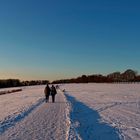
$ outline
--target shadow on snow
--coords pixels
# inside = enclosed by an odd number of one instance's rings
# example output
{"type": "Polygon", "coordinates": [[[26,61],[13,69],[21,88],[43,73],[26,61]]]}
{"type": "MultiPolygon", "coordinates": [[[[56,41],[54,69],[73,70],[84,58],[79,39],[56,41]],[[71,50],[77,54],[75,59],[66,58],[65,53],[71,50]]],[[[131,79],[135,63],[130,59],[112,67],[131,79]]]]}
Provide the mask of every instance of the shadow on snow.
{"type": "Polygon", "coordinates": [[[35,109],[39,106],[44,102],[45,102],[45,99],[40,99],[37,103],[33,105],[29,108],[23,112],[20,112],[22,113],[15,115],[17,116],[8,116],[7,119],[6,117],[4,121],[0,122],[0,136],[2,134],[8,129],[13,126],[18,122],[25,118],[27,116],[35,109]]]}
{"type": "Polygon", "coordinates": [[[118,130],[112,127],[105,123],[101,122],[100,123],[101,118],[98,112],[96,111],[95,111],[84,104],[85,103],[80,102],[73,97],[65,93],[65,95],[67,99],[70,103],[72,107],[72,109],[70,113],[71,125],[69,135],[69,140],[72,139],[72,135],[74,134],[76,135],[76,139],[90,140],[121,140],[121,138],[118,132],[119,132],[118,130]],[[78,138],[79,136],[80,138],[78,138]]]}

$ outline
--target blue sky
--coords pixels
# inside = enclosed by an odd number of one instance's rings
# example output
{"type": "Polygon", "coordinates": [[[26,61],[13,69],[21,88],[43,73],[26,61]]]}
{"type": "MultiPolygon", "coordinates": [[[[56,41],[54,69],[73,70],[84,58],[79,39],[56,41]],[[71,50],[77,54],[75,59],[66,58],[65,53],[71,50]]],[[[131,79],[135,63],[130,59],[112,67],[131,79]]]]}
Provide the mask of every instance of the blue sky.
{"type": "Polygon", "coordinates": [[[0,79],[5,78],[18,78],[22,80],[31,79],[47,79],[52,80],[64,78],[69,78],[85,74],[93,74],[98,73],[107,74],[114,71],[123,71],[129,68],[140,71],[140,64],[139,66],[140,58],[140,0],[64,0],[2,0],[0,3],[0,79]]]}

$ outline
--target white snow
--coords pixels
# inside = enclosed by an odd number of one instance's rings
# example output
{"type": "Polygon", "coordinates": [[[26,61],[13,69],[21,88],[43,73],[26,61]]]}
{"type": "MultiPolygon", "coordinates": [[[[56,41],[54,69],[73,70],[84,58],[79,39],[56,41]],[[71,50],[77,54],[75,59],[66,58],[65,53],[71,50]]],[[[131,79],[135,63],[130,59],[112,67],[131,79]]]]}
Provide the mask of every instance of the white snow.
{"type": "MultiPolygon", "coordinates": [[[[140,84],[62,84],[56,96],[56,102],[52,103],[50,98],[49,104],[45,102],[44,91],[45,86],[41,86],[23,87],[21,92],[17,92],[10,94],[0,95],[0,140],[29,140],[33,139],[40,140],[124,140],[140,140],[140,84]],[[65,88],[65,94],[61,91],[65,88]]],[[[11,91],[14,88],[10,88],[11,91]]],[[[2,91],[6,89],[1,89],[2,91]]]]}
{"type": "Polygon", "coordinates": [[[8,94],[21,91],[23,90],[20,88],[7,88],[5,89],[0,89],[0,95],[8,94]]]}
{"type": "MultiPolygon", "coordinates": [[[[10,125],[14,123],[20,116],[21,115],[25,115],[23,114],[28,112],[26,111],[32,110],[33,107],[42,102],[44,101],[43,96],[42,89],[45,87],[43,86],[42,88],[38,87],[23,87],[23,91],[10,94],[0,95],[0,113],[1,111],[0,118],[0,124],[3,123],[2,127],[0,127],[0,133],[4,131],[3,129],[6,129],[8,125],[10,125]]],[[[11,90],[13,89],[11,88],[10,88],[11,90]]]]}
{"type": "MultiPolygon", "coordinates": [[[[70,117],[71,117],[71,121],[72,125],[77,132],[81,138],[81,139],[88,140],[115,140],[119,139],[130,140],[140,140],[140,85],[138,84],[67,84],[62,86],[61,87],[61,88],[66,90],[65,93],[66,94],[67,98],[71,103],[72,109],[70,117]]],[[[71,132],[70,130],[70,134],[74,132],[71,132]]]]}
{"type": "Polygon", "coordinates": [[[56,102],[54,103],[51,102],[51,96],[50,98],[50,102],[48,103],[45,102],[44,90],[45,86],[35,86],[31,87],[23,87],[23,91],[21,92],[10,94],[1,95],[0,98],[0,140],[18,140],[16,139],[25,140],[29,140],[33,139],[40,140],[60,140],[67,139],[68,135],[69,121],[68,116],[67,103],[65,97],[62,92],[59,92],[56,96],[56,102]]]}

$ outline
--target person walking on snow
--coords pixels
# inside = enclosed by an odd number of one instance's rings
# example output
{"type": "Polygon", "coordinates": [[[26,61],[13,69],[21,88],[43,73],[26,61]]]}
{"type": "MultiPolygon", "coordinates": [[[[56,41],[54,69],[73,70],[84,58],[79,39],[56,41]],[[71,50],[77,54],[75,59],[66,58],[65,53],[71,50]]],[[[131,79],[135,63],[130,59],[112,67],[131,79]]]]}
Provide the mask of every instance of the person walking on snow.
{"type": "Polygon", "coordinates": [[[44,91],[46,99],[46,103],[47,102],[49,101],[50,91],[51,91],[49,85],[47,84],[44,91]]]}
{"type": "Polygon", "coordinates": [[[51,90],[52,101],[54,104],[55,100],[55,95],[57,94],[56,87],[55,89],[54,85],[52,85],[51,90]]]}

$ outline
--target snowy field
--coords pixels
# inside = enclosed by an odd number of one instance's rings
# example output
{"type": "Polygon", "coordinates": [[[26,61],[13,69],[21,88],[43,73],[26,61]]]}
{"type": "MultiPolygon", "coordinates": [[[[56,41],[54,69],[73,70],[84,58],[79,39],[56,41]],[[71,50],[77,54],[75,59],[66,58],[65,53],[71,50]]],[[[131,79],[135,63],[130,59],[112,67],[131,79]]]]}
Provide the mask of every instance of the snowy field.
{"type": "MultiPolygon", "coordinates": [[[[0,95],[0,140],[29,140],[33,139],[40,140],[140,140],[140,84],[62,84],[56,96],[56,102],[52,103],[50,98],[49,103],[46,103],[44,97],[44,90],[45,86],[41,86],[21,87],[22,91],[4,95],[0,95]],[[65,89],[65,93],[61,91],[65,89]]],[[[1,89],[2,92],[8,89],[1,89]]],[[[11,88],[7,90],[15,89],[16,88],[11,88]]]]}
{"type": "MultiPolygon", "coordinates": [[[[120,139],[129,140],[140,140],[140,85],[138,84],[69,84],[65,85],[62,85],[60,88],[65,89],[65,93],[68,100],[70,101],[73,108],[70,114],[72,124],[71,125],[71,129],[74,129],[79,137],[82,139],[87,140],[116,140],[120,139]]],[[[70,135],[74,132],[72,131],[74,130],[70,131],[70,135]]]]}
{"type": "MultiPolygon", "coordinates": [[[[44,86],[34,86],[30,87],[22,87],[22,91],[20,92],[12,93],[10,94],[0,95],[0,134],[4,132],[8,128],[15,124],[18,121],[22,118],[23,118],[28,114],[36,107],[40,105],[44,100],[43,92],[44,86]]],[[[6,89],[1,89],[1,91],[4,91],[16,89],[18,88],[8,88],[6,89]]]]}
{"type": "MultiPolygon", "coordinates": [[[[58,92],[55,103],[52,103],[51,98],[50,96],[50,99],[48,103],[45,102],[44,90],[45,86],[33,86],[29,87],[21,87],[22,91],[10,94],[0,95],[0,140],[63,140],[68,139],[68,134],[69,124],[70,124],[68,116],[69,110],[67,110],[67,102],[65,97],[63,93],[62,92],[58,92]]],[[[7,90],[11,90],[15,88],[11,88],[7,90]]],[[[2,91],[6,90],[8,89],[2,89],[2,91]]]]}

